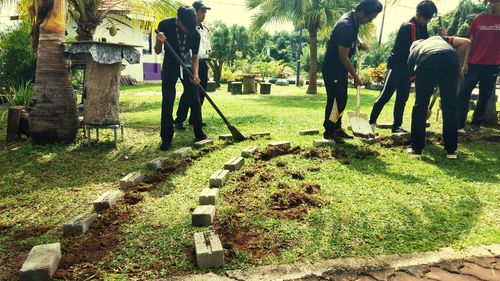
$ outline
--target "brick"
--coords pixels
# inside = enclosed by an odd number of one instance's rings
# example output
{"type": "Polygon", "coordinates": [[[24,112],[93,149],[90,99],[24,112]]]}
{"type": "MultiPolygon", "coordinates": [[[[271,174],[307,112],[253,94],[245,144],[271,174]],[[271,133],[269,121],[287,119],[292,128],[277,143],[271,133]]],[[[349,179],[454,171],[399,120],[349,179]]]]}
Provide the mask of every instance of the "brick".
{"type": "Polygon", "coordinates": [[[233,141],[234,139],[232,135],[230,134],[222,134],[224,135],[219,135],[219,140],[233,141]]]}
{"type": "Polygon", "coordinates": [[[123,188],[130,188],[135,186],[139,184],[144,180],[144,176],[142,173],[138,172],[132,172],[120,180],[120,187],[123,188]]]}
{"type": "Polygon", "coordinates": [[[199,227],[208,226],[212,224],[214,216],[215,216],[215,206],[213,205],[201,205],[203,206],[199,206],[193,211],[192,216],[192,226],[199,227]]]}
{"type": "Polygon", "coordinates": [[[471,276],[463,275],[456,274],[448,272],[440,268],[436,267],[431,267],[431,271],[424,276],[427,278],[437,280],[443,280],[464,281],[477,281],[477,279],[471,276]]]}
{"type": "Polygon", "coordinates": [[[281,148],[285,149],[286,148],[290,148],[291,146],[290,142],[288,141],[274,141],[276,142],[272,142],[267,146],[275,148],[281,148]]]}
{"type": "Polygon", "coordinates": [[[192,155],[193,152],[191,147],[182,147],[184,148],[180,148],[173,152],[172,156],[177,159],[186,157],[192,155]]]}
{"type": "Polygon", "coordinates": [[[162,168],[163,164],[163,162],[167,159],[165,158],[157,158],[152,160],[148,162],[147,162],[146,166],[148,169],[157,170],[162,168]]]}
{"type": "Polygon", "coordinates": [[[395,270],[393,269],[386,269],[388,270],[383,270],[370,272],[364,273],[363,274],[367,275],[373,278],[378,281],[383,281],[388,280],[395,275],[395,270]]]}
{"type": "Polygon", "coordinates": [[[256,146],[249,146],[247,147],[241,151],[241,156],[244,157],[249,157],[253,155],[256,151],[258,147],[256,146]]]}
{"type": "Polygon", "coordinates": [[[360,139],[363,143],[371,145],[372,144],[378,143],[381,139],[380,137],[375,137],[373,138],[360,138],[360,139]]]}
{"type": "Polygon", "coordinates": [[[306,129],[308,130],[303,130],[299,131],[299,134],[302,135],[316,135],[320,133],[321,132],[317,129],[306,129]]]}
{"type": "Polygon", "coordinates": [[[468,258],[464,260],[467,262],[473,263],[475,264],[485,268],[494,268],[495,262],[496,264],[496,259],[493,257],[489,257],[483,258],[471,257],[473,258],[468,258]]]}
{"type": "Polygon", "coordinates": [[[66,236],[72,235],[81,234],[85,233],[89,228],[92,223],[97,217],[98,215],[95,213],[85,213],[77,216],[73,218],[69,221],[64,224],[63,227],[63,235],[66,236]]]}
{"type": "Polygon", "coordinates": [[[225,170],[234,171],[239,170],[244,164],[244,158],[242,157],[233,157],[225,163],[224,168],[225,170]]]}
{"type": "Polygon", "coordinates": [[[214,141],[209,139],[206,139],[199,141],[193,144],[194,148],[201,148],[206,146],[213,145],[214,143],[214,141]]]}
{"type": "Polygon", "coordinates": [[[380,123],[382,124],[378,124],[377,123],[376,128],[383,129],[392,129],[393,125],[389,123],[380,123]]]}
{"type": "Polygon", "coordinates": [[[495,244],[491,245],[487,245],[483,247],[488,250],[490,253],[496,257],[500,257],[500,244],[495,244]]]}
{"type": "Polygon", "coordinates": [[[97,212],[101,212],[107,209],[112,207],[117,203],[118,199],[122,196],[122,192],[118,190],[114,190],[112,191],[108,191],[104,193],[97,199],[93,202],[94,210],[97,212]]]}
{"type": "Polygon", "coordinates": [[[224,250],[221,243],[219,238],[216,234],[212,232],[205,233],[195,233],[194,236],[195,245],[195,249],[197,264],[200,269],[212,268],[215,267],[220,267],[224,265],[224,250]]]}
{"type": "Polygon", "coordinates": [[[316,147],[325,147],[334,145],[336,143],[332,140],[322,139],[316,139],[314,140],[313,141],[313,146],[316,147]]]}
{"type": "Polygon", "coordinates": [[[460,273],[460,269],[464,266],[462,260],[455,260],[453,261],[449,261],[438,264],[439,267],[451,273],[454,273],[458,274],[460,273]]]}
{"type": "Polygon", "coordinates": [[[228,170],[216,170],[211,176],[209,180],[209,183],[210,187],[220,187],[224,186],[228,178],[230,171],[228,170]]]}
{"type": "Polygon", "coordinates": [[[271,136],[271,133],[269,132],[256,132],[258,133],[253,133],[249,136],[254,138],[257,137],[271,136]]]}
{"type": "Polygon", "coordinates": [[[472,276],[476,277],[481,280],[490,281],[500,280],[500,271],[495,269],[489,268],[485,268],[473,263],[465,262],[464,263],[464,267],[460,270],[461,274],[469,275],[472,276]]]}
{"type": "Polygon", "coordinates": [[[417,281],[422,279],[413,276],[407,273],[403,272],[397,272],[389,279],[387,280],[394,281],[417,281]]]}
{"type": "Polygon", "coordinates": [[[47,244],[34,246],[31,250],[20,271],[20,281],[39,281],[52,280],[52,275],[56,270],[62,257],[61,252],[61,247],[60,243],[55,243],[51,244],[47,244]]]}
{"type": "Polygon", "coordinates": [[[413,266],[401,268],[399,271],[403,272],[415,277],[422,278],[425,276],[425,273],[430,272],[430,267],[426,265],[423,265],[419,266],[413,266]]]}
{"type": "Polygon", "coordinates": [[[219,193],[219,189],[217,188],[207,188],[203,189],[199,196],[199,205],[216,205],[216,202],[218,198],[219,193]]]}

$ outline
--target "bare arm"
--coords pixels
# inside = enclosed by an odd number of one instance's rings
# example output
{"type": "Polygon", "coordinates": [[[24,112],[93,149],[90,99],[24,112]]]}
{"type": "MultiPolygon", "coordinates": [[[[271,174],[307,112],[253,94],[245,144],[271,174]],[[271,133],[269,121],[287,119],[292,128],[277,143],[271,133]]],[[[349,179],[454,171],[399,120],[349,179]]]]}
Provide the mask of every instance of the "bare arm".
{"type": "MultiPolygon", "coordinates": [[[[472,45],[474,38],[473,36],[470,36],[470,39],[468,39],[469,43],[468,43],[464,53],[463,56],[463,64],[461,70],[461,76],[464,77],[464,75],[468,72],[468,68],[470,53],[472,46],[472,45]]],[[[457,52],[458,54],[458,49],[457,52]]],[[[459,54],[460,56],[460,53],[459,54]]]]}
{"type": "Polygon", "coordinates": [[[166,38],[163,32],[157,32],[156,35],[156,42],[154,48],[156,54],[160,54],[162,51],[163,44],[166,39],[166,38]]]}
{"type": "Polygon", "coordinates": [[[194,83],[192,84],[198,85],[200,84],[200,80],[198,75],[199,65],[199,57],[198,55],[194,55],[192,56],[192,60],[193,78],[190,80],[194,83]]]}
{"type": "Polygon", "coordinates": [[[338,52],[339,58],[343,65],[351,76],[355,79],[354,80],[355,87],[359,86],[362,84],[361,80],[357,74],[355,69],[349,57],[348,58],[349,51],[350,49],[339,45],[338,50],[338,52]]]}

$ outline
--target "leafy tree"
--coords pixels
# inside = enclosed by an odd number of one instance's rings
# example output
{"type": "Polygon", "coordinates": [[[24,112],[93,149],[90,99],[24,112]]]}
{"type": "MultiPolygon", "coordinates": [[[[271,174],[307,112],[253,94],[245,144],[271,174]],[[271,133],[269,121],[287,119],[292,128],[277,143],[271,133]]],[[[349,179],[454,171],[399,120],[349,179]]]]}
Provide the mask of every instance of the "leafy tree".
{"type": "Polygon", "coordinates": [[[0,80],[3,86],[13,87],[17,87],[28,81],[35,81],[36,56],[32,51],[30,45],[31,40],[29,35],[30,29],[29,24],[25,22],[22,22],[0,35],[0,80]]]}
{"type": "Polygon", "coordinates": [[[310,82],[306,92],[310,94],[317,94],[318,48],[318,34],[321,29],[327,30],[331,28],[339,17],[345,12],[354,7],[355,1],[351,0],[295,0],[291,1],[275,0],[247,0],[246,3],[249,9],[259,9],[253,20],[252,24],[253,28],[258,29],[268,22],[281,22],[290,21],[297,27],[306,29],[309,33],[309,45],[310,61],[309,76],[310,82]]]}
{"type": "Polygon", "coordinates": [[[370,67],[376,67],[383,63],[386,63],[389,57],[395,42],[397,32],[392,32],[389,36],[389,40],[381,44],[373,44],[370,48],[366,53],[364,57],[363,65],[370,67]]]}
{"type": "MultiPolygon", "coordinates": [[[[448,35],[455,36],[467,36],[467,30],[475,17],[479,15],[488,11],[488,7],[476,1],[468,0],[462,0],[459,4],[455,10],[451,11],[446,14],[442,16],[443,26],[448,29],[448,35]]],[[[439,23],[437,18],[435,18],[429,23],[429,27],[432,33],[436,33],[438,28],[439,23]]]]}

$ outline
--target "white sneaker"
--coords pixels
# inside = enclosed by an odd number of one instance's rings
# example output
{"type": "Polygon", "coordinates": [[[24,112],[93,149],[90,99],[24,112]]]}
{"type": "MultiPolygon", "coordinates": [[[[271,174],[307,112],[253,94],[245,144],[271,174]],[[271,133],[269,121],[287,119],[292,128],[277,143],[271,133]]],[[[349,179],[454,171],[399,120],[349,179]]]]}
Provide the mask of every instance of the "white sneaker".
{"type": "Polygon", "coordinates": [[[447,154],[446,158],[450,160],[454,160],[458,159],[458,152],[455,150],[451,151],[448,151],[447,154]]]}
{"type": "Polygon", "coordinates": [[[370,126],[372,130],[373,134],[374,133],[377,125],[375,124],[377,123],[372,123],[374,124],[370,124],[370,126]]]}
{"type": "Polygon", "coordinates": [[[461,135],[466,134],[466,132],[464,128],[460,128],[462,129],[458,129],[458,134],[463,134],[461,135]]]}

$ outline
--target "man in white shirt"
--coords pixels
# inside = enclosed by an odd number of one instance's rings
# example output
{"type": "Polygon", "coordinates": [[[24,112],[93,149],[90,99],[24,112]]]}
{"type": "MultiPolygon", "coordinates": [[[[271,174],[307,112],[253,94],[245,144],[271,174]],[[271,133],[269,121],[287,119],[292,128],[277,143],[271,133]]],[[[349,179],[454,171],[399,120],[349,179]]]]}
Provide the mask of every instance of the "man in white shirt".
{"type": "MultiPolygon", "coordinates": [[[[210,32],[203,22],[205,20],[206,12],[211,9],[203,4],[202,1],[195,1],[192,5],[196,11],[197,23],[196,29],[200,35],[200,43],[198,57],[199,55],[199,70],[200,86],[206,90],[208,81],[208,66],[206,60],[208,59],[211,48],[210,36],[210,32]]],[[[174,123],[175,128],[179,130],[186,130],[182,123],[186,120],[189,107],[187,103],[186,93],[183,93],[180,99],[178,109],[176,113],[177,117],[174,123]]],[[[201,105],[203,104],[205,98],[203,94],[199,92],[201,105]]],[[[192,124],[192,119],[190,114],[189,120],[189,124],[192,124]]],[[[202,126],[206,125],[203,121],[202,126]]]]}

